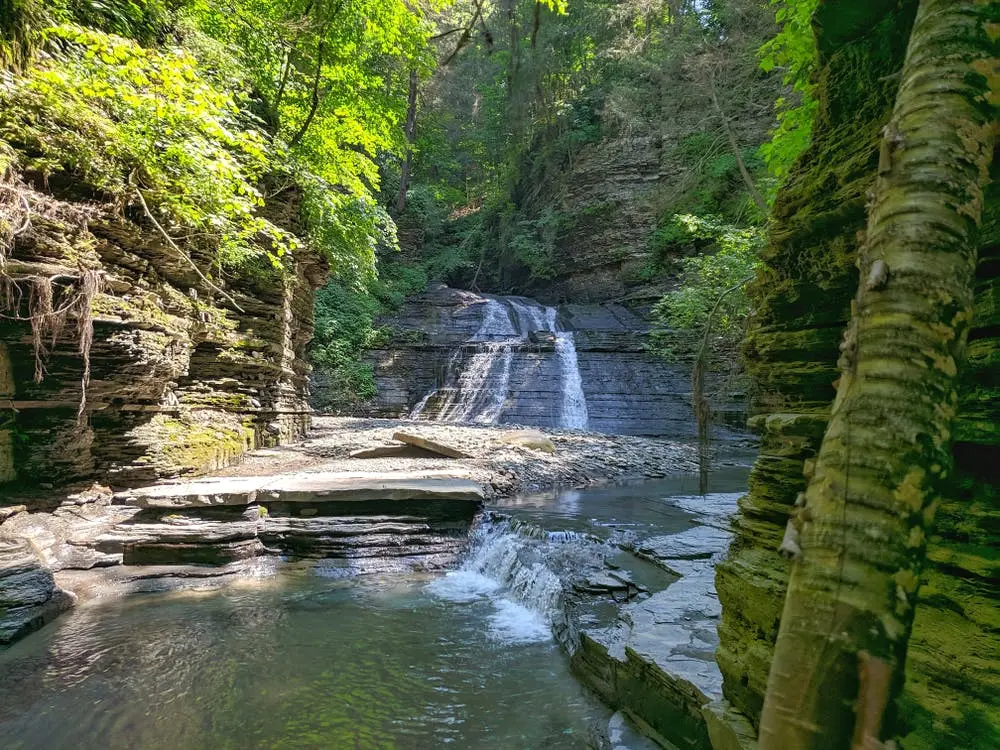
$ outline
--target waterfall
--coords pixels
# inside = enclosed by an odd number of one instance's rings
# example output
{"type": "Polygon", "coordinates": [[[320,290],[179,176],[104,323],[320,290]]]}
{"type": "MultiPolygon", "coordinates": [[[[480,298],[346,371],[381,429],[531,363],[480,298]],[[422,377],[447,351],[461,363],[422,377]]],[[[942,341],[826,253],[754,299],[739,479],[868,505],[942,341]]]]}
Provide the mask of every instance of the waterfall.
{"type": "Polygon", "coordinates": [[[514,348],[520,341],[506,305],[497,299],[487,298],[483,320],[478,330],[468,341],[478,347],[463,368],[459,369],[460,359],[458,350],[451,356],[446,373],[446,388],[435,389],[423,397],[410,414],[410,419],[418,419],[434,397],[445,391],[442,402],[437,409],[438,420],[450,422],[473,422],[483,424],[496,424],[508,395],[514,348]]]}
{"type": "Polygon", "coordinates": [[[557,420],[557,426],[574,429],[587,429],[588,411],[579,368],[574,333],[560,329],[556,307],[546,307],[525,298],[491,298],[486,298],[482,323],[463,349],[455,350],[447,366],[444,385],[429,392],[419,401],[410,413],[410,419],[420,419],[431,404],[438,420],[448,422],[495,424],[499,422],[509,397],[516,352],[529,345],[532,334],[540,331],[551,334],[559,370],[561,395],[557,420]],[[463,350],[470,348],[472,354],[463,358],[463,350]]]}
{"type": "Polygon", "coordinates": [[[561,366],[563,382],[562,426],[574,429],[586,429],[588,425],[588,410],[585,396],[582,386],[582,379],[580,374],[574,336],[572,332],[556,332],[555,352],[561,366]]]}
{"type": "Polygon", "coordinates": [[[560,329],[558,321],[558,311],[553,307],[543,308],[536,303],[532,305],[516,300],[512,300],[512,305],[517,313],[523,335],[527,336],[532,331],[544,331],[553,334],[555,353],[561,372],[562,395],[560,426],[573,429],[586,429],[588,425],[588,411],[579,368],[574,333],[560,329]],[[534,328],[525,331],[524,319],[534,328]]]}
{"type": "Polygon", "coordinates": [[[551,628],[554,619],[561,613],[563,585],[557,575],[547,568],[533,552],[539,541],[522,533],[508,521],[483,523],[472,535],[470,553],[460,568],[430,583],[427,588],[432,594],[448,601],[469,603],[487,599],[493,604],[494,612],[490,619],[490,636],[504,642],[527,642],[548,640],[552,637],[551,628]]]}

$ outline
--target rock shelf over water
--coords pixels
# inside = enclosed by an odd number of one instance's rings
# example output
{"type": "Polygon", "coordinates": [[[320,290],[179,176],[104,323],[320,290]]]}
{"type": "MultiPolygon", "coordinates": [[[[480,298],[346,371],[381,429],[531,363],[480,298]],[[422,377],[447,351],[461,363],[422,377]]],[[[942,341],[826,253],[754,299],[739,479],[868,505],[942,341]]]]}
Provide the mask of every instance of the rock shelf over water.
{"type": "Polygon", "coordinates": [[[692,471],[697,466],[693,449],[684,443],[570,431],[526,431],[527,440],[511,440],[517,429],[320,417],[308,439],[292,445],[249,453],[243,462],[212,477],[166,483],[115,493],[99,484],[45,497],[9,498],[24,509],[11,506],[0,524],[0,543],[33,551],[30,566],[21,554],[0,556],[0,601],[5,609],[0,644],[12,641],[41,626],[72,603],[59,584],[89,592],[92,587],[80,571],[91,571],[90,579],[117,582],[192,576],[193,566],[215,566],[225,572],[238,572],[257,558],[278,555],[288,559],[330,559],[342,561],[346,574],[398,568],[436,569],[451,563],[462,548],[474,515],[484,501],[551,486],[581,486],[622,479],[642,479],[692,471]],[[367,459],[351,458],[351,454],[394,442],[401,434],[467,458],[393,456],[367,459]],[[125,576],[96,573],[123,567],[133,571],[125,576]],[[40,585],[24,586],[25,575],[40,585]]]}

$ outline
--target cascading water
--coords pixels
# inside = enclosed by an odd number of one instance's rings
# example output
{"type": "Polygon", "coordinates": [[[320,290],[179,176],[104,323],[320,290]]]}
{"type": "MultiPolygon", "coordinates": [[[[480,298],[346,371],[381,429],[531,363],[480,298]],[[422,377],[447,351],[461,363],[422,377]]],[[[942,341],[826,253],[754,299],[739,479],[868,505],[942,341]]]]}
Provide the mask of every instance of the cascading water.
{"type": "Polygon", "coordinates": [[[572,332],[556,332],[555,351],[560,363],[563,376],[563,393],[562,426],[574,429],[587,429],[589,418],[586,400],[582,385],[582,379],[580,374],[574,336],[572,332]]]}
{"type": "Polygon", "coordinates": [[[463,368],[458,369],[461,359],[459,350],[452,354],[448,364],[445,388],[432,390],[416,406],[411,413],[411,419],[419,419],[433,398],[444,393],[437,411],[439,421],[496,424],[507,397],[514,347],[519,342],[518,333],[513,324],[507,307],[497,299],[488,298],[482,324],[468,343],[479,345],[463,368]]]}
{"type": "Polygon", "coordinates": [[[553,619],[561,612],[562,582],[545,564],[543,556],[534,553],[547,538],[538,539],[509,521],[486,521],[472,536],[469,556],[458,570],[453,571],[429,584],[428,589],[434,595],[451,602],[471,602],[488,598],[495,609],[490,619],[491,634],[503,641],[526,642],[550,639],[553,619]]]}
{"type": "Polygon", "coordinates": [[[432,403],[434,416],[438,421],[495,424],[499,422],[511,393],[512,374],[518,359],[515,354],[529,346],[532,334],[543,332],[551,335],[559,371],[561,395],[559,412],[556,418],[557,426],[574,429],[587,429],[588,414],[573,332],[560,329],[557,310],[526,299],[510,298],[487,298],[482,324],[463,349],[473,348],[471,356],[463,357],[461,349],[452,354],[446,372],[445,385],[426,394],[411,411],[410,419],[423,419],[432,403]]]}
{"type": "Polygon", "coordinates": [[[558,322],[558,311],[552,307],[542,308],[536,304],[530,305],[518,300],[512,300],[512,305],[518,314],[519,320],[527,320],[534,328],[526,332],[522,322],[522,332],[528,335],[532,331],[543,331],[553,334],[555,353],[560,366],[562,385],[562,405],[560,417],[560,426],[573,429],[586,429],[588,424],[588,411],[579,368],[574,335],[571,331],[560,330],[558,322]]]}

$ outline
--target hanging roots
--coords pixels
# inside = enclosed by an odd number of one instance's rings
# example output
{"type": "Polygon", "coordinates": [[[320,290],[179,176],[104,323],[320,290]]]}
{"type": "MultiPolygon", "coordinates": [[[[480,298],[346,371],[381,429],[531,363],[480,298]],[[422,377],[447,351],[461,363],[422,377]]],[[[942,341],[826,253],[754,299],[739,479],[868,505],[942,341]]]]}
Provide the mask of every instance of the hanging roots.
{"type": "Polygon", "coordinates": [[[82,268],[78,277],[64,276],[47,277],[35,276],[15,280],[0,271],[0,308],[6,312],[0,316],[10,320],[28,322],[31,330],[34,359],[34,381],[39,384],[46,375],[45,362],[57,345],[70,317],[75,318],[78,338],[78,352],[82,358],[84,367],[81,382],[81,400],[77,417],[83,417],[87,401],[87,389],[91,376],[90,355],[93,339],[92,301],[103,288],[102,272],[82,268]],[[27,316],[19,313],[27,294],[27,316]],[[58,297],[61,303],[57,308],[54,303],[58,297]]]}
{"type": "Polygon", "coordinates": [[[90,353],[93,340],[93,326],[92,303],[94,297],[101,291],[103,279],[97,271],[89,270],[82,270],[78,284],[78,292],[75,312],[77,323],[79,343],[78,351],[82,358],[84,367],[81,383],[81,400],[78,412],[78,418],[82,419],[85,411],[87,400],[87,389],[89,385],[91,372],[90,353]]]}
{"type": "Polygon", "coordinates": [[[0,273],[4,270],[15,237],[30,228],[31,207],[21,187],[6,180],[0,182],[0,273]]]}

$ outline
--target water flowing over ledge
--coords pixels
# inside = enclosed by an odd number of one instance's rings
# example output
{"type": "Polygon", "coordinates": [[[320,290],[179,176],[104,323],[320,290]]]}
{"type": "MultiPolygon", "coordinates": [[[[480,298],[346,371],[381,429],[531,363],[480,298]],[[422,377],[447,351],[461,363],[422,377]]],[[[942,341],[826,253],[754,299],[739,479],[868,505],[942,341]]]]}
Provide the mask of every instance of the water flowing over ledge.
{"type": "Polygon", "coordinates": [[[588,412],[573,333],[560,328],[557,310],[526,298],[512,297],[486,297],[482,323],[474,335],[450,356],[442,385],[434,388],[422,397],[410,414],[410,419],[429,419],[447,422],[486,424],[498,424],[511,397],[512,367],[523,368],[532,364],[521,360],[515,366],[515,352],[528,351],[547,337],[553,346],[560,373],[561,408],[555,418],[556,427],[585,430],[588,426],[588,412]]]}
{"type": "MultiPolygon", "coordinates": [[[[547,305],[526,297],[486,295],[433,284],[427,292],[410,298],[396,314],[381,321],[389,335],[382,346],[370,353],[378,394],[360,409],[367,416],[416,419],[431,422],[533,426],[551,429],[581,429],[609,434],[694,439],[697,431],[691,406],[691,376],[686,366],[668,362],[649,351],[648,309],[612,303],[547,305]]],[[[713,403],[719,435],[726,424],[741,432],[746,418],[739,389],[720,383],[713,403]]],[[[323,391],[322,374],[317,372],[316,390],[323,391]]]]}

